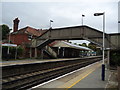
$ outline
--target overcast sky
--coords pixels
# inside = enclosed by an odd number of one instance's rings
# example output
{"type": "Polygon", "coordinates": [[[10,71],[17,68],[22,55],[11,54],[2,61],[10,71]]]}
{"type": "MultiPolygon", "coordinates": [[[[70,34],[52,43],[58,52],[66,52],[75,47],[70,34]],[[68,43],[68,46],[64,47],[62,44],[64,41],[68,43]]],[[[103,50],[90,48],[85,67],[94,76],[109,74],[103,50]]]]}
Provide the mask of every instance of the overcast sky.
{"type": "Polygon", "coordinates": [[[19,2],[21,1],[16,2],[9,0],[2,0],[2,24],[6,24],[10,27],[12,28],[13,26],[13,18],[14,20],[17,16],[20,19],[19,28],[22,28],[28,26],[35,27],[33,28],[40,29],[49,28],[50,26],[49,20],[53,20],[52,26],[53,28],[60,27],[78,26],[81,25],[82,20],[81,22],[82,14],[84,14],[85,15],[83,24],[97,29],[102,30],[102,16],[97,17],[93,16],[94,13],[99,12],[105,12],[106,23],[106,27],[105,31],[108,33],[114,33],[118,32],[118,1],[120,0],[38,0],[29,0],[29,2],[25,0],[23,1],[25,2],[19,2]]]}
{"type": "MultiPolygon", "coordinates": [[[[120,2],[119,0],[118,11],[118,21],[120,22],[120,2]]],[[[120,34],[120,23],[118,25],[118,31],[120,34]]]]}

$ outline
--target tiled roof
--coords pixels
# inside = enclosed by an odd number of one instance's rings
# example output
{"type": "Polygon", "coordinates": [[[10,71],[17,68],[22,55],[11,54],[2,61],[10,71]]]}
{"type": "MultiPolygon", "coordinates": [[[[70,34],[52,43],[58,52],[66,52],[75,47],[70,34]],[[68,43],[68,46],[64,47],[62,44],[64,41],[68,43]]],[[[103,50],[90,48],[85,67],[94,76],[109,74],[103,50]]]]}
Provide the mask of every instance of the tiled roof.
{"type": "Polygon", "coordinates": [[[27,27],[26,30],[27,33],[35,36],[40,36],[42,32],[41,31],[41,30],[36,29],[29,27],[27,27]]]}
{"type": "Polygon", "coordinates": [[[47,31],[45,30],[37,29],[27,26],[27,27],[20,29],[18,31],[11,33],[14,34],[19,34],[17,33],[21,34],[24,33],[35,36],[39,36],[43,33],[47,31]]]}

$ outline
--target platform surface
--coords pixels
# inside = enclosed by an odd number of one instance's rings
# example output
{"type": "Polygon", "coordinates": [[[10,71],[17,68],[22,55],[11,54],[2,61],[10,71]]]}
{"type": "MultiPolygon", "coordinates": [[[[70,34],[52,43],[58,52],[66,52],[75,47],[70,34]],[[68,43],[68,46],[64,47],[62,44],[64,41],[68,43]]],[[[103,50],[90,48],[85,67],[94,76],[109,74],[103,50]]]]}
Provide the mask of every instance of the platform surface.
{"type": "MultiPolygon", "coordinates": [[[[6,61],[2,61],[0,62],[0,66],[4,66],[15,65],[25,64],[34,63],[40,63],[44,62],[57,61],[63,60],[67,60],[69,59],[64,59],[60,58],[62,59],[32,59],[18,60],[14,60],[6,61]]],[[[77,58],[76,57],[76,59],[77,59],[77,58]]]]}
{"type": "Polygon", "coordinates": [[[34,89],[33,90],[36,88],[41,88],[41,89],[42,90],[42,88],[57,88],[69,89],[71,90],[73,88],[99,88],[103,89],[107,87],[106,86],[108,81],[109,73],[110,73],[108,69],[105,70],[106,76],[105,74],[106,78],[105,76],[105,81],[102,81],[101,78],[101,68],[102,62],[100,61],[96,63],[95,63],[81,69],[74,71],[70,73],[57,78],[52,80],[39,85],[35,86],[30,89],[34,89]]]}
{"type": "MultiPolygon", "coordinates": [[[[15,65],[26,64],[33,63],[37,63],[50,62],[56,61],[67,60],[81,59],[83,58],[60,58],[58,59],[31,59],[17,60],[12,60],[4,61],[0,61],[0,66],[4,66],[15,65]]],[[[88,57],[83,57],[85,58],[89,58],[98,57],[96,56],[92,56],[88,57]]]]}

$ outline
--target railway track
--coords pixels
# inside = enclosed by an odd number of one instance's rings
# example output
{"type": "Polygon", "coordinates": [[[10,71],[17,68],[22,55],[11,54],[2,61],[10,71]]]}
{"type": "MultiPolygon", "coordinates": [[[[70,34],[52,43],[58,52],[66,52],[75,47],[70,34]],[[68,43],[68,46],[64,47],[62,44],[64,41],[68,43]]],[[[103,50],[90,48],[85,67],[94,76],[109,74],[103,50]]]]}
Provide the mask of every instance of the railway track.
{"type": "Polygon", "coordinates": [[[19,74],[13,75],[3,76],[2,81],[2,89],[4,90],[9,89],[16,90],[14,89],[20,90],[29,88],[36,85],[44,82],[57,77],[72,71],[88,65],[98,61],[101,60],[101,57],[97,57],[95,58],[91,58],[76,60],[71,61],[67,60],[69,61],[56,62],[56,65],[54,62],[52,66],[52,63],[51,66],[47,66],[46,64],[46,68],[44,67],[43,69],[31,71],[31,72],[19,74]]]}

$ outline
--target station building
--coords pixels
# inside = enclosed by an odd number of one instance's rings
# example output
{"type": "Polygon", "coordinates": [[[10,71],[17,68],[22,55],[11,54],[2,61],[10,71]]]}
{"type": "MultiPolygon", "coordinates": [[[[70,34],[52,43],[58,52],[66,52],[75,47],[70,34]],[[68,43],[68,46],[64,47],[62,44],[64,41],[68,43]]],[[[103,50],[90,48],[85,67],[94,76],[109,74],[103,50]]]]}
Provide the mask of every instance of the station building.
{"type": "Polygon", "coordinates": [[[70,58],[79,57],[86,56],[88,55],[88,51],[91,52],[89,51],[93,51],[92,50],[86,47],[75,45],[70,43],[66,41],[55,41],[48,45],[50,49],[48,49],[44,48],[42,51],[36,48],[31,47],[31,40],[34,38],[38,37],[47,31],[48,30],[36,29],[29,26],[22,28],[18,30],[18,26],[20,21],[17,17],[14,21],[13,19],[13,32],[8,36],[8,40],[9,38],[12,44],[17,44],[18,46],[22,46],[24,49],[23,58],[70,58]],[[53,51],[56,55],[57,56],[53,56],[53,51]]]}
{"type": "Polygon", "coordinates": [[[54,44],[52,46],[53,50],[54,48],[57,53],[57,56],[60,58],[71,58],[78,57],[89,56],[93,51],[93,50],[86,47],[81,46],[70,43],[66,41],[58,41],[54,42],[54,44]]]}

